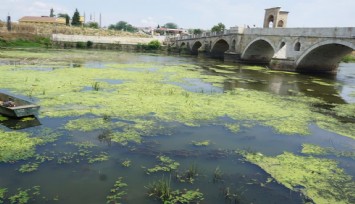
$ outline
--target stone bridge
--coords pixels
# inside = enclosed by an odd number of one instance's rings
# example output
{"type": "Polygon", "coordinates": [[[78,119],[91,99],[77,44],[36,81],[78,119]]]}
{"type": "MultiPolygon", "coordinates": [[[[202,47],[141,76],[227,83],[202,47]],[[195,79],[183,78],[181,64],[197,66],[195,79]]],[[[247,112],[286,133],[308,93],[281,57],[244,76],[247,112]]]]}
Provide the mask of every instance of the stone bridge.
{"type": "Polygon", "coordinates": [[[220,33],[205,33],[201,35],[194,35],[171,38],[169,40],[170,45],[179,48],[180,51],[186,51],[191,54],[196,55],[206,55],[215,58],[220,58],[228,61],[257,64],[268,64],[271,69],[302,72],[335,72],[342,58],[343,57],[355,50],[355,27],[343,28],[243,28],[235,27],[220,33]]]}

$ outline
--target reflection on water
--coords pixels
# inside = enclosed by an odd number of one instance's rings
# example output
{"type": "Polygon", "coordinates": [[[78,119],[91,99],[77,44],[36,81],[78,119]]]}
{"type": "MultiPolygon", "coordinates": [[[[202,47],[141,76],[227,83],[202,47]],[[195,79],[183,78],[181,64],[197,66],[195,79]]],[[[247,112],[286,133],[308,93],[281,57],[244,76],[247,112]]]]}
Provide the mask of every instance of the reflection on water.
{"type": "Polygon", "coordinates": [[[5,120],[0,120],[0,125],[6,126],[6,127],[10,129],[17,130],[24,129],[32,127],[39,126],[41,125],[40,121],[35,117],[28,117],[24,118],[19,118],[17,119],[13,118],[9,118],[5,120]]]}
{"type": "MultiPolygon", "coordinates": [[[[190,127],[177,123],[160,121],[160,126],[169,126],[169,132],[144,138],[141,144],[129,143],[125,146],[112,142],[112,133],[122,128],[104,128],[89,132],[64,130],[64,125],[73,118],[65,117],[61,118],[46,118],[27,120],[5,120],[0,122],[0,129],[19,129],[33,133],[44,128],[51,128],[63,135],[54,144],[41,145],[35,153],[42,155],[45,162],[40,163],[37,171],[20,173],[21,165],[38,162],[35,158],[11,164],[0,164],[0,188],[7,188],[9,196],[15,194],[18,188],[28,189],[33,186],[41,186],[41,197],[30,203],[64,203],[68,204],[87,203],[97,204],[104,203],[116,180],[121,176],[128,186],[122,203],[161,203],[148,197],[146,187],[153,182],[162,178],[170,178],[172,189],[186,189],[193,190],[197,189],[204,194],[204,203],[303,203],[304,199],[299,192],[292,191],[279,184],[260,168],[244,161],[244,159],[234,151],[242,149],[274,156],[281,154],[286,151],[299,154],[302,144],[309,143],[351,152],[355,149],[355,141],[321,129],[310,123],[311,136],[286,136],[275,132],[272,128],[257,125],[250,127],[241,125],[239,133],[233,133],[220,124],[230,120],[230,118],[219,118],[216,124],[201,124],[196,127],[190,127]],[[162,172],[148,175],[146,170],[158,164],[157,156],[167,156],[180,164],[178,172],[162,172]],[[192,165],[196,165],[198,174],[193,184],[179,182],[176,175],[189,169],[192,165]],[[194,146],[192,141],[207,141],[211,141],[209,146],[194,146]],[[216,183],[214,179],[217,167],[222,172],[220,180],[216,183]],[[122,166],[123,161],[130,161],[131,167],[122,166]],[[104,151],[109,156],[106,161],[102,155],[104,151]],[[34,128],[21,129],[29,126],[34,128]]],[[[119,53],[116,58],[109,61],[99,61],[68,62],[69,67],[98,68],[107,68],[112,62],[127,63],[145,63],[162,65],[193,64],[198,66],[195,70],[206,74],[226,77],[222,85],[204,82],[200,79],[186,79],[181,82],[164,82],[179,86],[188,91],[207,94],[224,92],[239,88],[263,91],[285,96],[296,96],[300,94],[321,99],[329,103],[343,104],[355,101],[355,64],[341,64],[339,72],[336,76],[314,76],[282,72],[272,72],[266,69],[254,69],[239,65],[226,63],[209,59],[184,57],[119,53]],[[221,64],[229,66],[224,68],[221,64]]],[[[350,158],[337,158],[330,156],[327,158],[336,159],[347,174],[355,176],[355,161],[350,158]]],[[[121,84],[127,81],[116,79],[99,79],[99,83],[121,84]]],[[[86,86],[82,91],[93,91],[93,87],[86,86]]],[[[144,70],[154,72],[159,68],[152,67],[144,70]]],[[[129,71],[143,71],[137,68],[129,71]]],[[[109,116],[101,116],[109,121],[109,116]]]]}

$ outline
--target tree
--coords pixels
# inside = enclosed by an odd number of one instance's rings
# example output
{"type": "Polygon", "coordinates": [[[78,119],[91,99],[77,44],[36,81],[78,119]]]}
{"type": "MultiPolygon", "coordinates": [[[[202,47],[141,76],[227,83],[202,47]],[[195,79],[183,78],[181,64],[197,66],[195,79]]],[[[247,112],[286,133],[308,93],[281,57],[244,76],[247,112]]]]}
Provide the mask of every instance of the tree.
{"type": "Polygon", "coordinates": [[[218,23],[218,24],[212,27],[211,31],[214,32],[223,32],[225,29],[225,25],[222,23],[218,23]]]}
{"type": "Polygon", "coordinates": [[[80,14],[76,8],[76,12],[75,10],[73,17],[72,18],[72,25],[75,26],[81,26],[80,18],[80,14]]]}
{"type": "Polygon", "coordinates": [[[65,18],[66,20],[66,25],[69,25],[70,21],[70,18],[68,14],[65,14],[59,13],[57,16],[61,18],[65,18]]]}
{"type": "Polygon", "coordinates": [[[194,29],[193,32],[194,35],[198,35],[202,34],[202,30],[200,29],[194,29]]]}
{"type": "Polygon", "coordinates": [[[135,32],[138,30],[130,24],[124,21],[119,21],[119,22],[115,24],[111,24],[109,27],[109,29],[118,30],[120,30],[130,32],[135,32]]]}
{"type": "Polygon", "coordinates": [[[50,17],[55,17],[53,8],[51,8],[50,11],[50,17]]]}
{"type": "Polygon", "coordinates": [[[170,23],[166,23],[163,27],[171,29],[177,29],[178,27],[178,25],[174,23],[168,22],[170,23]]]}
{"type": "Polygon", "coordinates": [[[89,23],[85,24],[85,28],[86,27],[98,29],[99,27],[98,23],[96,22],[87,22],[89,23]]]}

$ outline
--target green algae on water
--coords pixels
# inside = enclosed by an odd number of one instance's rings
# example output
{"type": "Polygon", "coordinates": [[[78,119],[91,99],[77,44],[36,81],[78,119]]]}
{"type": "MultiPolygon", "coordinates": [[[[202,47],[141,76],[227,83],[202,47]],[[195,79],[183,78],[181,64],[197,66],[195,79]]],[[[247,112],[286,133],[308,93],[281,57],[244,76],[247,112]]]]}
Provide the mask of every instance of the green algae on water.
{"type": "Polygon", "coordinates": [[[339,157],[348,157],[354,159],[355,159],[355,151],[346,151],[336,150],[335,148],[331,147],[322,147],[312,144],[303,144],[301,153],[305,154],[314,155],[333,155],[339,157]]]}
{"type": "MultiPolygon", "coordinates": [[[[124,143],[131,141],[140,142],[142,136],[146,136],[145,131],[152,132],[152,126],[146,125],[140,130],[133,128],[128,124],[116,123],[99,119],[103,116],[109,116],[124,121],[135,121],[139,118],[144,118],[148,116],[154,116],[149,119],[150,123],[168,122],[176,122],[190,126],[198,126],[203,122],[209,122],[213,123],[220,118],[226,116],[236,121],[249,121],[253,123],[271,127],[278,133],[287,134],[306,135],[310,133],[308,126],[312,123],[316,123],[322,128],[346,136],[354,138],[351,132],[344,129],[345,125],[336,120],[329,120],[326,115],[316,112],[313,107],[316,99],[298,94],[294,96],[280,96],[264,92],[241,89],[211,94],[190,92],[177,85],[170,84],[173,82],[187,82],[191,79],[199,79],[214,86],[223,86],[223,82],[229,77],[205,74],[198,66],[186,64],[178,65],[144,64],[140,63],[124,64],[113,63],[104,68],[74,68],[65,67],[48,72],[33,70],[18,70],[23,66],[0,66],[0,86],[13,91],[19,94],[28,95],[36,99],[41,107],[40,117],[59,117],[72,116],[79,117],[89,114],[95,116],[90,118],[93,123],[88,119],[79,119],[69,122],[65,127],[70,130],[89,131],[99,129],[113,129],[111,136],[113,142],[124,143]],[[85,87],[89,87],[100,80],[100,91],[87,91],[85,87]],[[118,84],[105,83],[107,79],[124,81],[118,84]],[[123,132],[115,129],[124,128],[123,132]],[[19,83],[11,83],[15,80],[19,83]],[[155,71],[150,71],[152,67],[155,71]]],[[[76,51],[68,54],[62,52],[58,55],[65,55],[66,59],[77,58],[86,58],[89,51],[83,53],[76,51]]],[[[49,60],[54,57],[47,56],[49,60]]]]}
{"type": "Polygon", "coordinates": [[[147,174],[155,173],[161,171],[165,172],[169,172],[177,169],[180,165],[179,163],[166,156],[158,156],[157,159],[159,160],[159,164],[156,165],[152,168],[148,168],[147,170],[147,174]]]}
{"type": "Polygon", "coordinates": [[[115,183],[112,189],[111,189],[109,194],[106,198],[106,203],[109,204],[113,203],[118,204],[122,202],[123,196],[125,196],[127,194],[125,190],[123,190],[129,186],[127,184],[123,182],[123,178],[121,177],[119,177],[115,182],[115,183]]]}
{"type": "Polygon", "coordinates": [[[192,143],[193,145],[198,147],[201,146],[209,146],[211,142],[209,141],[211,140],[205,140],[201,141],[192,141],[192,143]]]}
{"type": "Polygon", "coordinates": [[[0,203],[3,203],[5,198],[5,193],[6,195],[7,189],[5,188],[0,188],[0,203]]]}
{"type": "Polygon", "coordinates": [[[343,203],[350,204],[355,198],[355,183],[350,175],[345,174],[344,170],[338,167],[336,161],[317,158],[310,156],[305,157],[296,155],[292,153],[286,152],[275,157],[264,156],[262,153],[244,153],[246,160],[259,166],[273,177],[276,181],[290,189],[296,191],[298,190],[316,203],[343,203]]]}
{"type": "Polygon", "coordinates": [[[33,157],[35,154],[36,145],[42,144],[42,140],[38,138],[31,138],[28,133],[18,132],[12,131],[14,132],[4,132],[0,130],[0,162],[15,162],[19,160],[24,160],[28,158],[33,157]]]}

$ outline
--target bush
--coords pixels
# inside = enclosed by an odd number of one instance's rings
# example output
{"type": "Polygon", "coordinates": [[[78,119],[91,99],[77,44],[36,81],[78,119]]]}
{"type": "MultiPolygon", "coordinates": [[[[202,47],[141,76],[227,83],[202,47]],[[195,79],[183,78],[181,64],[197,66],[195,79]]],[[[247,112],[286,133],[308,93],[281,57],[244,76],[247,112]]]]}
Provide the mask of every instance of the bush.
{"type": "Polygon", "coordinates": [[[77,42],[76,44],[76,48],[83,49],[81,48],[85,48],[85,43],[83,42],[77,42]]]}
{"type": "Polygon", "coordinates": [[[148,49],[151,50],[157,50],[161,47],[161,43],[157,40],[152,40],[154,41],[150,41],[148,44],[148,49]]]}
{"type": "Polygon", "coordinates": [[[86,46],[88,48],[92,48],[93,44],[93,42],[91,41],[87,41],[86,46]]]}

